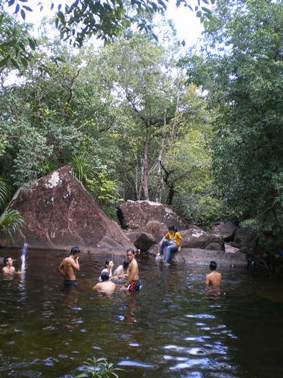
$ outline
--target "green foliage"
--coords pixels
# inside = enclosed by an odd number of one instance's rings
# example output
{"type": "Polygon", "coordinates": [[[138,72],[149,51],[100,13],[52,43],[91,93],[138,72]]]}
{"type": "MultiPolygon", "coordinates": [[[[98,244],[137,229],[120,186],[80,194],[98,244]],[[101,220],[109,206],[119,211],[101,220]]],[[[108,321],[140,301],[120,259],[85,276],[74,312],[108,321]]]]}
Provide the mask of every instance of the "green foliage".
{"type": "MultiPolygon", "coordinates": [[[[30,26],[24,25],[18,22],[15,18],[20,9],[18,1],[17,3],[14,16],[12,16],[3,10],[3,4],[0,4],[0,72],[2,72],[4,68],[9,67],[16,69],[26,69],[34,51],[36,46],[36,41],[29,33],[30,26]]],[[[24,10],[22,9],[20,13],[23,17],[24,10]]]]}
{"type": "Polygon", "coordinates": [[[17,210],[9,210],[9,211],[2,214],[0,218],[0,234],[3,234],[6,239],[9,240],[13,241],[13,234],[24,224],[24,220],[23,218],[17,210]]]}
{"type": "Polygon", "coordinates": [[[124,370],[116,367],[105,358],[101,358],[97,359],[93,357],[94,358],[90,358],[84,363],[83,368],[84,372],[76,376],[76,378],[86,378],[90,377],[105,378],[110,378],[112,377],[119,378],[117,372],[122,371],[124,370]]]}
{"type": "Polygon", "coordinates": [[[0,214],[4,209],[4,208],[8,201],[10,196],[10,189],[7,183],[4,179],[0,177],[0,214]]]}
{"type": "Polygon", "coordinates": [[[200,84],[209,91],[211,106],[217,107],[218,115],[214,120],[213,169],[216,184],[228,209],[242,219],[257,219],[262,226],[272,224],[273,233],[283,236],[281,226],[283,211],[282,191],[283,139],[283,112],[282,108],[283,80],[283,39],[282,35],[283,21],[283,5],[281,1],[261,0],[231,1],[218,1],[216,9],[206,30],[207,43],[205,47],[206,51],[202,58],[195,57],[188,61],[188,70],[192,80],[200,84]]]}

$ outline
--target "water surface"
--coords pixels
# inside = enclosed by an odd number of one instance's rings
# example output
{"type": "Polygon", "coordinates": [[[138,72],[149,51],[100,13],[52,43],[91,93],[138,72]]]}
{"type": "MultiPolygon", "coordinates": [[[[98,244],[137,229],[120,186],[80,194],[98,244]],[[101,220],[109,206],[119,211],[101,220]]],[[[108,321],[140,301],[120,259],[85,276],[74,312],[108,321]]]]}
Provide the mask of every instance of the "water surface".
{"type": "MultiPolygon", "coordinates": [[[[283,283],[277,278],[262,274],[248,272],[244,269],[227,268],[222,270],[223,280],[221,291],[206,290],[204,284],[207,267],[176,264],[168,266],[149,257],[138,257],[142,287],[141,293],[131,296],[121,293],[119,283],[116,292],[110,297],[97,294],[92,290],[106,257],[85,254],[80,257],[81,270],[77,276],[79,286],[75,289],[64,289],[57,267],[66,254],[54,251],[27,251],[27,270],[24,276],[15,276],[10,279],[0,278],[0,377],[74,377],[81,372],[83,362],[90,357],[104,357],[125,370],[119,377],[155,378],[176,377],[212,378],[259,377],[283,378],[282,344],[283,336],[283,283]]],[[[16,268],[20,267],[20,251],[0,249],[0,257],[12,254],[16,268]]],[[[113,258],[116,265],[124,259],[113,258]]]]}

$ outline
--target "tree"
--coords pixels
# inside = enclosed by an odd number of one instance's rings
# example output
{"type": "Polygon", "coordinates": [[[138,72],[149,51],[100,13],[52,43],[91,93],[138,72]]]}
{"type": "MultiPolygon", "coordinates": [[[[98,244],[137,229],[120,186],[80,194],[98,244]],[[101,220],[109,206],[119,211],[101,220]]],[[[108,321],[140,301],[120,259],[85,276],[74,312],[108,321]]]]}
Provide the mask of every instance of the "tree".
{"type": "Polygon", "coordinates": [[[283,38],[282,34],[283,22],[283,5],[281,1],[261,0],[233,1],[222,0],[217,2],[217,7],[206,30],[207,42],[205,46],[207,53],[203,58],[194,57],[188,61],[188,72],[191,77],[190,80],[203,85],[209,92],[212,106],[216,106],[219,112],[214,124],[213,167],[214,165],[215,182],[218,186],[230,212],[241,219],[256,218],[261,225],[268,224],[278,236],[282,232],[281,227],[283,216],[283,199],[282,195],[283,181],[283,110],[282,106],[283,86],[283,38]]]}
{"type": "MultiPolygon", "coordinates": [[[[120,35],[123,30],[135,23],[139,30],[152,30],[151,16],[157,13],[164,13],[166,9],[166,3],[170,0],[154,0],[150,1],[146,0],[132,0],[128,1],[122,0],[111,0],[111,2],[106,2],[99,0],[76,0],[69,5],[59,2],[57,9],[58,9],[55,23],[61,34],[62,38],[67,39],[82,47],[84,39],[93,35],[107,42],[120,35]]],[[[206,16],[210,14],[210,9],[206,7],[211,4],[214,4],[215,0],[176,0],[176,6],[182,5],[196,12],[197,17],[206,16]]],[[[30,12],[34,11],[28,5],[28,0],[5,0],[9,7],[13,7],[15,15],[20,14],[23,20],[25,20],[27,11],[30,12]]],[[[55,1],[51,0],[51,11],[55,6],[55,1]]],[[[43,9],[43,2],[39,2],[40,11],[43,9]]]]}

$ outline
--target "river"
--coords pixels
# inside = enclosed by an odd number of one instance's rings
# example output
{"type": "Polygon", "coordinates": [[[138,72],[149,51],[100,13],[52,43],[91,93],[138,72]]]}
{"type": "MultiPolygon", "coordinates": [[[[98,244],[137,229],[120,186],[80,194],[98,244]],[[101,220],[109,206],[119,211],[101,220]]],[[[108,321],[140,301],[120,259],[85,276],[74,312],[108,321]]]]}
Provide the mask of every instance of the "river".
{"type": "MultiPolygon", "coordinates": [[[[195,266],[176,263],[166,266],[150,257],[139,256],[141,292],[132,296],[121,293],[119,282],[115,293],[109,297],[100,295],[92,290],[104,263],[105,257],[86,254],[80,256],[81,270],[77,276],[78,289],[64,289],[62,278],[56,269],[67,253],[55,251],[28,251],[27,255],[27,266],[25,275],[16,275],[8,279],[0,276],[0,377],[60,377],[71,378],[81,373],[83,362],[92,357],[105,357],[123,370],[119,377],[155,378],[176,377],[209,378],[262,377],[281,378],[283,374],[282,342],[283,338],[283,281],[264,273],[249,272],[245,269],[222,268],[223,282],[220,292],[206,289],[204,283],[209,267],[202,265],[195,266]]],[[[20,250],[0,250],[0,257],[12,255],[16,269],[20,267],[20,250]]],[[[120,257],[114,257],[115,266],[124,260],[120,257]]]]}

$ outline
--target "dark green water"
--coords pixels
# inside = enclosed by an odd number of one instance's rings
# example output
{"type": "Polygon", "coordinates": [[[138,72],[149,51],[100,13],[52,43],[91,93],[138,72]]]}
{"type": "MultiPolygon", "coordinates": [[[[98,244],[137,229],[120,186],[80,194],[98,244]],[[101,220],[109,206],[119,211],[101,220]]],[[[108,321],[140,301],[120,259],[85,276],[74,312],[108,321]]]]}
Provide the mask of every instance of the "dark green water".
{"type": "MultiPolygon", "coordinates": [[[[172,265],[166,266],[148,257],[138,258],[142,288],[140,293],[131,297],[120,292],[120,284],[112,297],[104,297],[92,291],[92,286],[96,283],[105,258],[85,254],[80,257],[81,270],[77,277],[79,285],[78,289],[64,290],[57,268],[65,254],[56,252],[28,251],[26,275],[21,277],[15,276],[9,281],[0,276],[0,377],[72,377],[80,373],[83,362],[90,357],[104,357],[125,370],[119,377],[144,377],[148,378],[179,377],[207,378],[262,377],[283,378],[283,283],[275,278],[236,269],[224,269],[221,293],[206,291],[204,284],[207,266],[172,265]]],[[[10,251],[0,250],[0,257],[10,254],[15,259],[14,266],[20,267],[20,251],[10,251]]],[[[116,266],[123,260],[114,258],[116,266]]]]}

